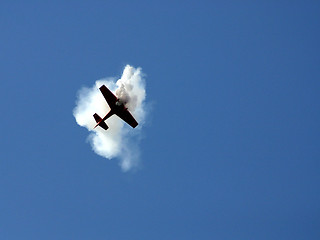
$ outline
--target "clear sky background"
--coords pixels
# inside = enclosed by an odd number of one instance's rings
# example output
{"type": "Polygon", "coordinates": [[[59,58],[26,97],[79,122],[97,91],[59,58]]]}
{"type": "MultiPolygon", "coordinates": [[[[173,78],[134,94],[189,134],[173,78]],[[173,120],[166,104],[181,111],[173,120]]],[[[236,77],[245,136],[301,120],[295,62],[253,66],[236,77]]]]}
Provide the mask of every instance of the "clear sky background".
{"type": "Polygon", "coordinates": [[[320,2],[314,1],[118,1],[1,1],[0,6],[0,107],[1,111],[0,166],[0,239],[8,240],[25,239],[267,239],[320,239],[320,145],[319,141],[320,37],[320,2]],[[83,86],[91,87],[97,79],[110,76],[120,77],[125,64],[141,67],[146,74],[147,100],[152,107],[143,131],[144,138],[141,143],[141,169],[135,172],[123,173],[116,158],[110,161],[95,154],[86,140],[89,131],[77,125],[72,114],[78,90],[83,86]]]}

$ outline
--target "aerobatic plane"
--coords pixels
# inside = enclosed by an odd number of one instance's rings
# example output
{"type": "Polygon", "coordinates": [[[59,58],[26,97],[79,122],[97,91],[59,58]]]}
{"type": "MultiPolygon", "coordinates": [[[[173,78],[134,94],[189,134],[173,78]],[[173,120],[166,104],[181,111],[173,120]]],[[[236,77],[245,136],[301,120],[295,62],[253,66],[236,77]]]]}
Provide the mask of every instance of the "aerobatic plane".
{"type": "Polygon", "coordinates": [[[138,124],[137,122],[125,106],[123,102],[116,97],[105,85],[102,85],[99,89],[106,100],[110,108],[110,110],[103,119],[96,113],[92,116],[94,117],[97,124],[94,128],[98,126],[106,130],[109,128],[105,122],[105,120],[112,116],[114,114],[115,114],[127,123],[132,127],[135,128],[138,124]]]}

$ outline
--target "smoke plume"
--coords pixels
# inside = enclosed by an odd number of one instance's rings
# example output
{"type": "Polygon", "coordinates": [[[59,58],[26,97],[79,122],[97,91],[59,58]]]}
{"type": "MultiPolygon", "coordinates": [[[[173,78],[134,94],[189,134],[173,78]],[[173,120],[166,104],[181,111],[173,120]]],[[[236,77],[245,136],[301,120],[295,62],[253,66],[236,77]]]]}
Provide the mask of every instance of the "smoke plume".
{"type": "Polygon", "coordinates": [[[137,68],[127,65],[124,69],[122,77],[115,82],[115,78],[109,78],[97,80],[92,88],[83,88],[79,91],[76,106],[73,111],[74,116],[78,125],[86,128],[90,131],[88,139],[95,153],[107,159],[118,158],[120,161],[120,165],[123,171],[127,171],[137,166],[139,162],[139,148],[138,144],[141,134],[141,128],[144,122],[145,114],[145,108],[144,103],[146,95],[145,88],[145,84],[141,68],[137,68]],[[107,131],[99,127],[93,129],[96,124],[92,114],[96,113],[102,118],[108,113],[110,109],[99,89],[104,83],[125,105],[132,114],[139,124],[134,130],[116,115],[111,116],[106,122],[109,127],[107,131]]]}

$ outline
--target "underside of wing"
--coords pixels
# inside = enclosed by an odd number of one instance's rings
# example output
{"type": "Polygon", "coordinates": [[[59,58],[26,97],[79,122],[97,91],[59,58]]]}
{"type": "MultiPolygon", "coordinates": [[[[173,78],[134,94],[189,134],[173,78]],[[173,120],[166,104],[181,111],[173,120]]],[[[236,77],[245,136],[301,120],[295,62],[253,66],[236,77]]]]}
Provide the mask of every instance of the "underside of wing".
{"type": "Polygon", "coordinates": [[[116,103],[117,99],[117,97],[104,85],[103,85],[99,88],[100,90],[110,107],[114,105],[116,103]]]}
{"type": "Polygon", "coordinates": [[[119,117],[127,123],[132,127],[135,128],[138,124],[137,122],[128,110],[123,110],[125,111],[122,111],[116,114],[119,117]]]}

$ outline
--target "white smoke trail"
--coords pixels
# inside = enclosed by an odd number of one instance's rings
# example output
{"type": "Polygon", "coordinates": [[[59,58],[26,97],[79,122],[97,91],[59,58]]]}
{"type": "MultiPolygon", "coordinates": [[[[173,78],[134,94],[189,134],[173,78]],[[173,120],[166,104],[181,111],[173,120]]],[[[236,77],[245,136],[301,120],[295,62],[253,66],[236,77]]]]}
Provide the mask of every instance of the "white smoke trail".
{"type": "Polygon", "coordinates": [[[139,151],[138,144],[142,126],[144,122],[145,114],[145,106],[144,101],[146,96],[145,87],[145,83],[141,69],[127,65],[124,69],[123,73],[120,79],[116,81],[112,78],[97,80],[92,88],[82,88],[79,92],[78,98],[73,113],[77,123],[81,126],[86,127],[90,132],[88,139],[95,153],[108,159],[111,159],[116,157],[120,159],[120,165],[123,171],[127,171],[138,165],[139,161],[139,151]],[[110,128],[106,131],[99,127],[92,129],[96,124],[92,114],[96,113],[103,118],[108,113],[110,109],[106,101],[98,88],[105,84],[127,107],[139,124],[134,130],[118,117],[114,115],[105,121],[110,128]]]}

